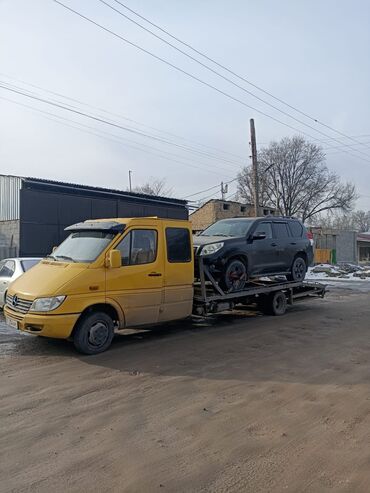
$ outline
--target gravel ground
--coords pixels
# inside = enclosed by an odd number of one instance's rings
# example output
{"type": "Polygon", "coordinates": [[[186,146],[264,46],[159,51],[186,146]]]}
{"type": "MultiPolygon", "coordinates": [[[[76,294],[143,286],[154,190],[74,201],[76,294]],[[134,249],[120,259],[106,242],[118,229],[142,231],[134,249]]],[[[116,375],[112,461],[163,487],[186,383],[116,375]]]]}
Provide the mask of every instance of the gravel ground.
{"type": "Polygon", "coordinates": [[[284,317],[265,317],[240,311],[202,323],[184,323],[118,337],[109,352],[93,357],[79,356],[68,342],[46,340],[18,333],[0,324],[0,472],[2,492],[204,492],[281,492],[370,491],[370,380],[369,293],[346,288],[332,290],[326,299],[306,302],[291,308],[284,317]]]}

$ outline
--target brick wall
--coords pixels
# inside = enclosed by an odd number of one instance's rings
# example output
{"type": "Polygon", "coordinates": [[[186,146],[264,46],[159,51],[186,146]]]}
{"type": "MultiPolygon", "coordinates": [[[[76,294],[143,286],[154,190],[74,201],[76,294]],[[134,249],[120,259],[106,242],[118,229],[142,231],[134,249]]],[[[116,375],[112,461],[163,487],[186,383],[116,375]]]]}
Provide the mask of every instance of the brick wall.
{"type": "MultiPolygon", "coordinates": [[[[217,200],[211,200],[190,215],[189,219],[192,223],[192,229],[196,232],[201,231],[216,221],[234,217],[254,217],[254,207],[249,204],[244,204],[237,202],[217,200]]],[[[275,212],[271,209],[267,208],[262,211],[264,215],[272,214],[275,212]]]]}
{"type": "Polygon", "coordinates": [[[203,230],[215,221],[215,212],[214,207],[212,201],[210,201],[191,214],[189,218],[192,224],[192,229],[197,232],[203,230]]]}

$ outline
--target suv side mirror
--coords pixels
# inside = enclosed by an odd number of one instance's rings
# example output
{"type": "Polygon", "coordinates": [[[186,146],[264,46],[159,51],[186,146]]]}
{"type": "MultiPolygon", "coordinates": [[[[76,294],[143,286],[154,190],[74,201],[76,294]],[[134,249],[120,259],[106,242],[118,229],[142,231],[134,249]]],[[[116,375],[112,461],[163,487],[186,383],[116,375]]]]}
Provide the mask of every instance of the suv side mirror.
{"type": "Polygon", "coordinates": [[[117,250],[114,249],[109,251],[108,262],[108,266],[111,268],[117,268],[121,267],[122,263],[121,256],[121,252],[118,250],[117,250]]]}
{"type": "Polygon", "coordinates": [[[258,233],[252,235],[252,240],[261,240],[266,239],[266,233],[262,232],[258,233]]]}

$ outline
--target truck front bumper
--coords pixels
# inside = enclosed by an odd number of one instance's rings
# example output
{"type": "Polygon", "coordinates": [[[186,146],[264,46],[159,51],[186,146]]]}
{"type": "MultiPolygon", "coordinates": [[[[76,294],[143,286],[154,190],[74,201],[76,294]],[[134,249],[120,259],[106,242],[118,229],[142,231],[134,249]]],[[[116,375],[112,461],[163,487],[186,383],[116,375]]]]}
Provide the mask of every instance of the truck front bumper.
{"type": "Polygon", "coordinates": [[[8,325],[15,327],[22,331],[36,335],[53,338],[67,339],[71,334],[76,322],[81,314],[52,315],[48,314],[43,315],[30,313],[24,314],[11,310],[8,306],[4,306],[4,314],[8,325]]]}

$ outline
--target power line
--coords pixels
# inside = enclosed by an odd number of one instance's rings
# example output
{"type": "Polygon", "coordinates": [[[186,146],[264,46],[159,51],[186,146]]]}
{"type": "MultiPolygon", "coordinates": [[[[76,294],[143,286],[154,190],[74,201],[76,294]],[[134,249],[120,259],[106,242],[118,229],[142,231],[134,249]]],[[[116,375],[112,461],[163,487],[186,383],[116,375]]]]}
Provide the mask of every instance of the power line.
{"type": "MultiPolygon", "coordinates": [[[[344,146],[343,145],[340,145],[336,146],[328,146],[323,148],[324,151],[329,150],[340,149],[344,146]]],[[[369,145],[370,145],[370,142],[364,142],[364,144],[369,145]]],[[[361,145],[359,144],[353,144],[353,146],[357,145],[361,145]]]]}
{"type": "MultiPolygon", "coordinates": [[[[45,92],[77,103],[95,110],[97,110],[112,116],[118,117],[125,120],[135,124],[155,131],[159,133],[166,134],[181,140],[189,142],[198,146],[202,147],[231,156],[231,157],[239,159],[244,160],[243,156],[238,155],[221,149],[216,147],[210,146],[184,137],[177,134],[160,129],[157,128],[127,117],[117,113],[112,112],[103,108],[97,107],[90,104],[82,101],[45,88],[25,81],[24,80],[15,78],[3,73],[0,73],[0,76],[6,77],[10,79],[21,83],[45,92]]],[[[213,158],[218,156],[212,155],[213,158]]]]}
{"type": "MultiPolygon", "coordinates": [[[[200,203],[210,199],[218,195],[219,193],[219,191],[217,191],[217,192],[205,197],[201,197],[203,198],[198,199],[198,203],[200,203]]],[[[219,185],[218,186],[219,188],[219,185]]]]}
{"type": "MultiPolygon", "coordinates": [[[[5,86],[0,83],[0,88],[22,95],[29,98],[34,99],[47,104],[63,109],[67,111],[75,113],[79,115],[84,116],[95,121],[109,125],[129,132],[152,139],[159,142],[168,144],[188,151],[189,152],[195,152],[178,144],[165,140],[125,126],[104,119],[69,107],[61,104],[57,103],[29,94],[23,92],[13,88],[5,86]]],[[[234,165],[229,164],[230,167],[234,165]]],[[[240,166],[235,166],[238,168],[240,166]]]]}
{"type": "MultiPolygon", "coordinates": [[[[206,192],[220,187],[220,184],[218,184],[216,185],[211,187],[207,189],[203,190],[200,191],[192,194],[182,198],[186,199],[192,197],[196,195],[198,195],[206,192]]],[[[230,181],[225,183],[225,184],[229,184],[232,183],[238,179],[236,178],[230,181]]]]}
{"type": "MultiPolygon", "coordinates": [[[[188,43],[183,41],[158,25],[154,23],[145,17],[118,0],[113,0],[118,4],[127,10],[162,32],[168,36],[219,67],[246,83],[262,92],[277,101],[318,124],[348,139],[361,145],[368,145],[357,141],[355,137],[346,135],[346,134],[330,126],[292,105],[277,97],[245,78],[203,53],[196,49],[188,43]]],[[[151,34],[183,54],[200,64],[204,67],[240,88],[259,100],[288,116],[305,125],[312,129],[313,127],[306,124],[276,107],[253,93],[241,87],[217,72],[211,68],[177,47],[173,45],[126,15],[107,3],[105,0],[99,0],[99,1],[151,34]]],[[[314,129],[315,131],[319,132],[318,130],[314,129]]]]}
{"type": "Polygon", "coordinates": [[[184,197],[183,198],[183,199],[187,199],[196,195],[198,195],[202,193],[209,192],[207,191],[213,190],[220,187],[220,184],[218,184],[216,185],[211,187],[204,190],[202,190],[198,192],[188,195],[184,197]]]}
{"type": "MultiPolygon", "coordinates": [[[[264,116],[293,130],[309,137],[312,139],[320,142],[320,140],[315,137],[284,122],[252,106],[205,81],[186,71],[157,55],[131,41],[130,41],[117,33],[103,26],[95,21],[57,0],[51,0],[73,13],[99,28],[128,44],[145,53],[189,77],[208,87],[232,100],[249,108],[264,116]]],[[[315,131],[321,133],[335,141],[341,143],[340,141],[315,129],[315,131]]],[[[368,155],[356,149],[351,149],[367,157],[368,155]]],[[[354,155],[343,149],[343,151],[352,156],[354,155]]],[[[369,160],[361,158],[368,163],[369,160]]],[[[361,159],[360,155],[355,157],[361,159]]],[[[352,148],[349,144],[347,147],[352,148]]]]}
{"type": "MultiPolygon", "coordinates": [[[[275,106],[246,89],[205,64],[174,45],[152,31],[128,16],[111,5],[104,0],[98,0],[102,3],[123,17],[147,32],[182,54],[223,79],[260,101],[297,122],[313,130],[326,137],[328,137],[336,141],[336,139],[308,124],[275,106]]],[[[113,0],[117,3],[125,8],[125,5],[117,0],[113,0]]],[[[340,132],[339,133],[347,138],[350,138],[340,132]]],[[[356,140],[351,138],[351,139],[358,143],[356,140]]],[[[362,142],[360,145],[364,145],[362,142]]],[[[362,154],[366,155],[368,154],[364,153],[362,154]]],[[[362,152],[357,150],[356,150],[358,152],[362,152]]]]}
{"type": "Polygon", "coordinates": [[[273,117],[235,97],[186,71],[149,51],[133,42],[132,42],[115,32],[107,28],[68,6],[57,0],[51,0],[80,17],[128,44],[162,62],[169,66],[193,79],[223,95],[263,115],[295,131],[306,135],[315,140],[319,140],[318,139],[292,126],[273,117]]]}
{"type": "MultiPolygon", "coordinates": [[[[243,164],[210,154],[191,147],[168,140],[151,134],[145,133],[133,127],[124,127],[120,126],[120,128],[154,140],[169,145],[171,145],[190,153],[199,155],[208,159],[221,161],[223,165],[240,168],[243,164]]],[[[36,94],[14,85],[0,81],[4,85],[0,85],[0,87],[10,90],[14,90],[20,94],[28,97],[32,97],[48,104],[53,104],[66,110],[75,112],[76,113],[99,120],[105,123],[108,123],[106,120],[103,120],[99,117],[88,115],[79,111],[79,109],[75,107],[61,105],[59,101],[51,100],[50,99],[46,100],[40,97],[36,94]]],[[[108,124],[114,124],[110,120],[108,124]]]]}
{"type": "Polygon", "coordinates": [[[135,149],[148,154],[154,155],[172,162],[199,169],[208,173],[213,173],[219,176],[229,177],[227,175],[214,171],[213,168],[222,169],[214,165],[212,169],[202,167],[195,164],[182,161],[173,158],[172,156],[178,157],[182,160],[182,157],[175,154],[160,150],[154,147],[134,141],[120,137],[118,138],[113,134],[85,125],[79,122],[62,117],[53,113],[44,111],[34,107],[6,98],[0,96],[0,99],[2,99],[12,103],[40,113],[44,118],[84,132],[88,134],[94,135],[107,140],[118,143],[127,147],[135,149]],[[65,122],[71,122],[94,131],[87,130],[65,122]],[[154,152],[143,149],[141,147],[152,149],[159,152],[154,152]],[[106,137],[98,133],[106,134],[112,137],[106,137]],[[137,144],[136,146],[125,143],[127,142],[137,144]],[[172,157],[163,156],[161,153],[167,154],[172,157]],[[54,120],[56,118],[64,121],[54,120]]]}

